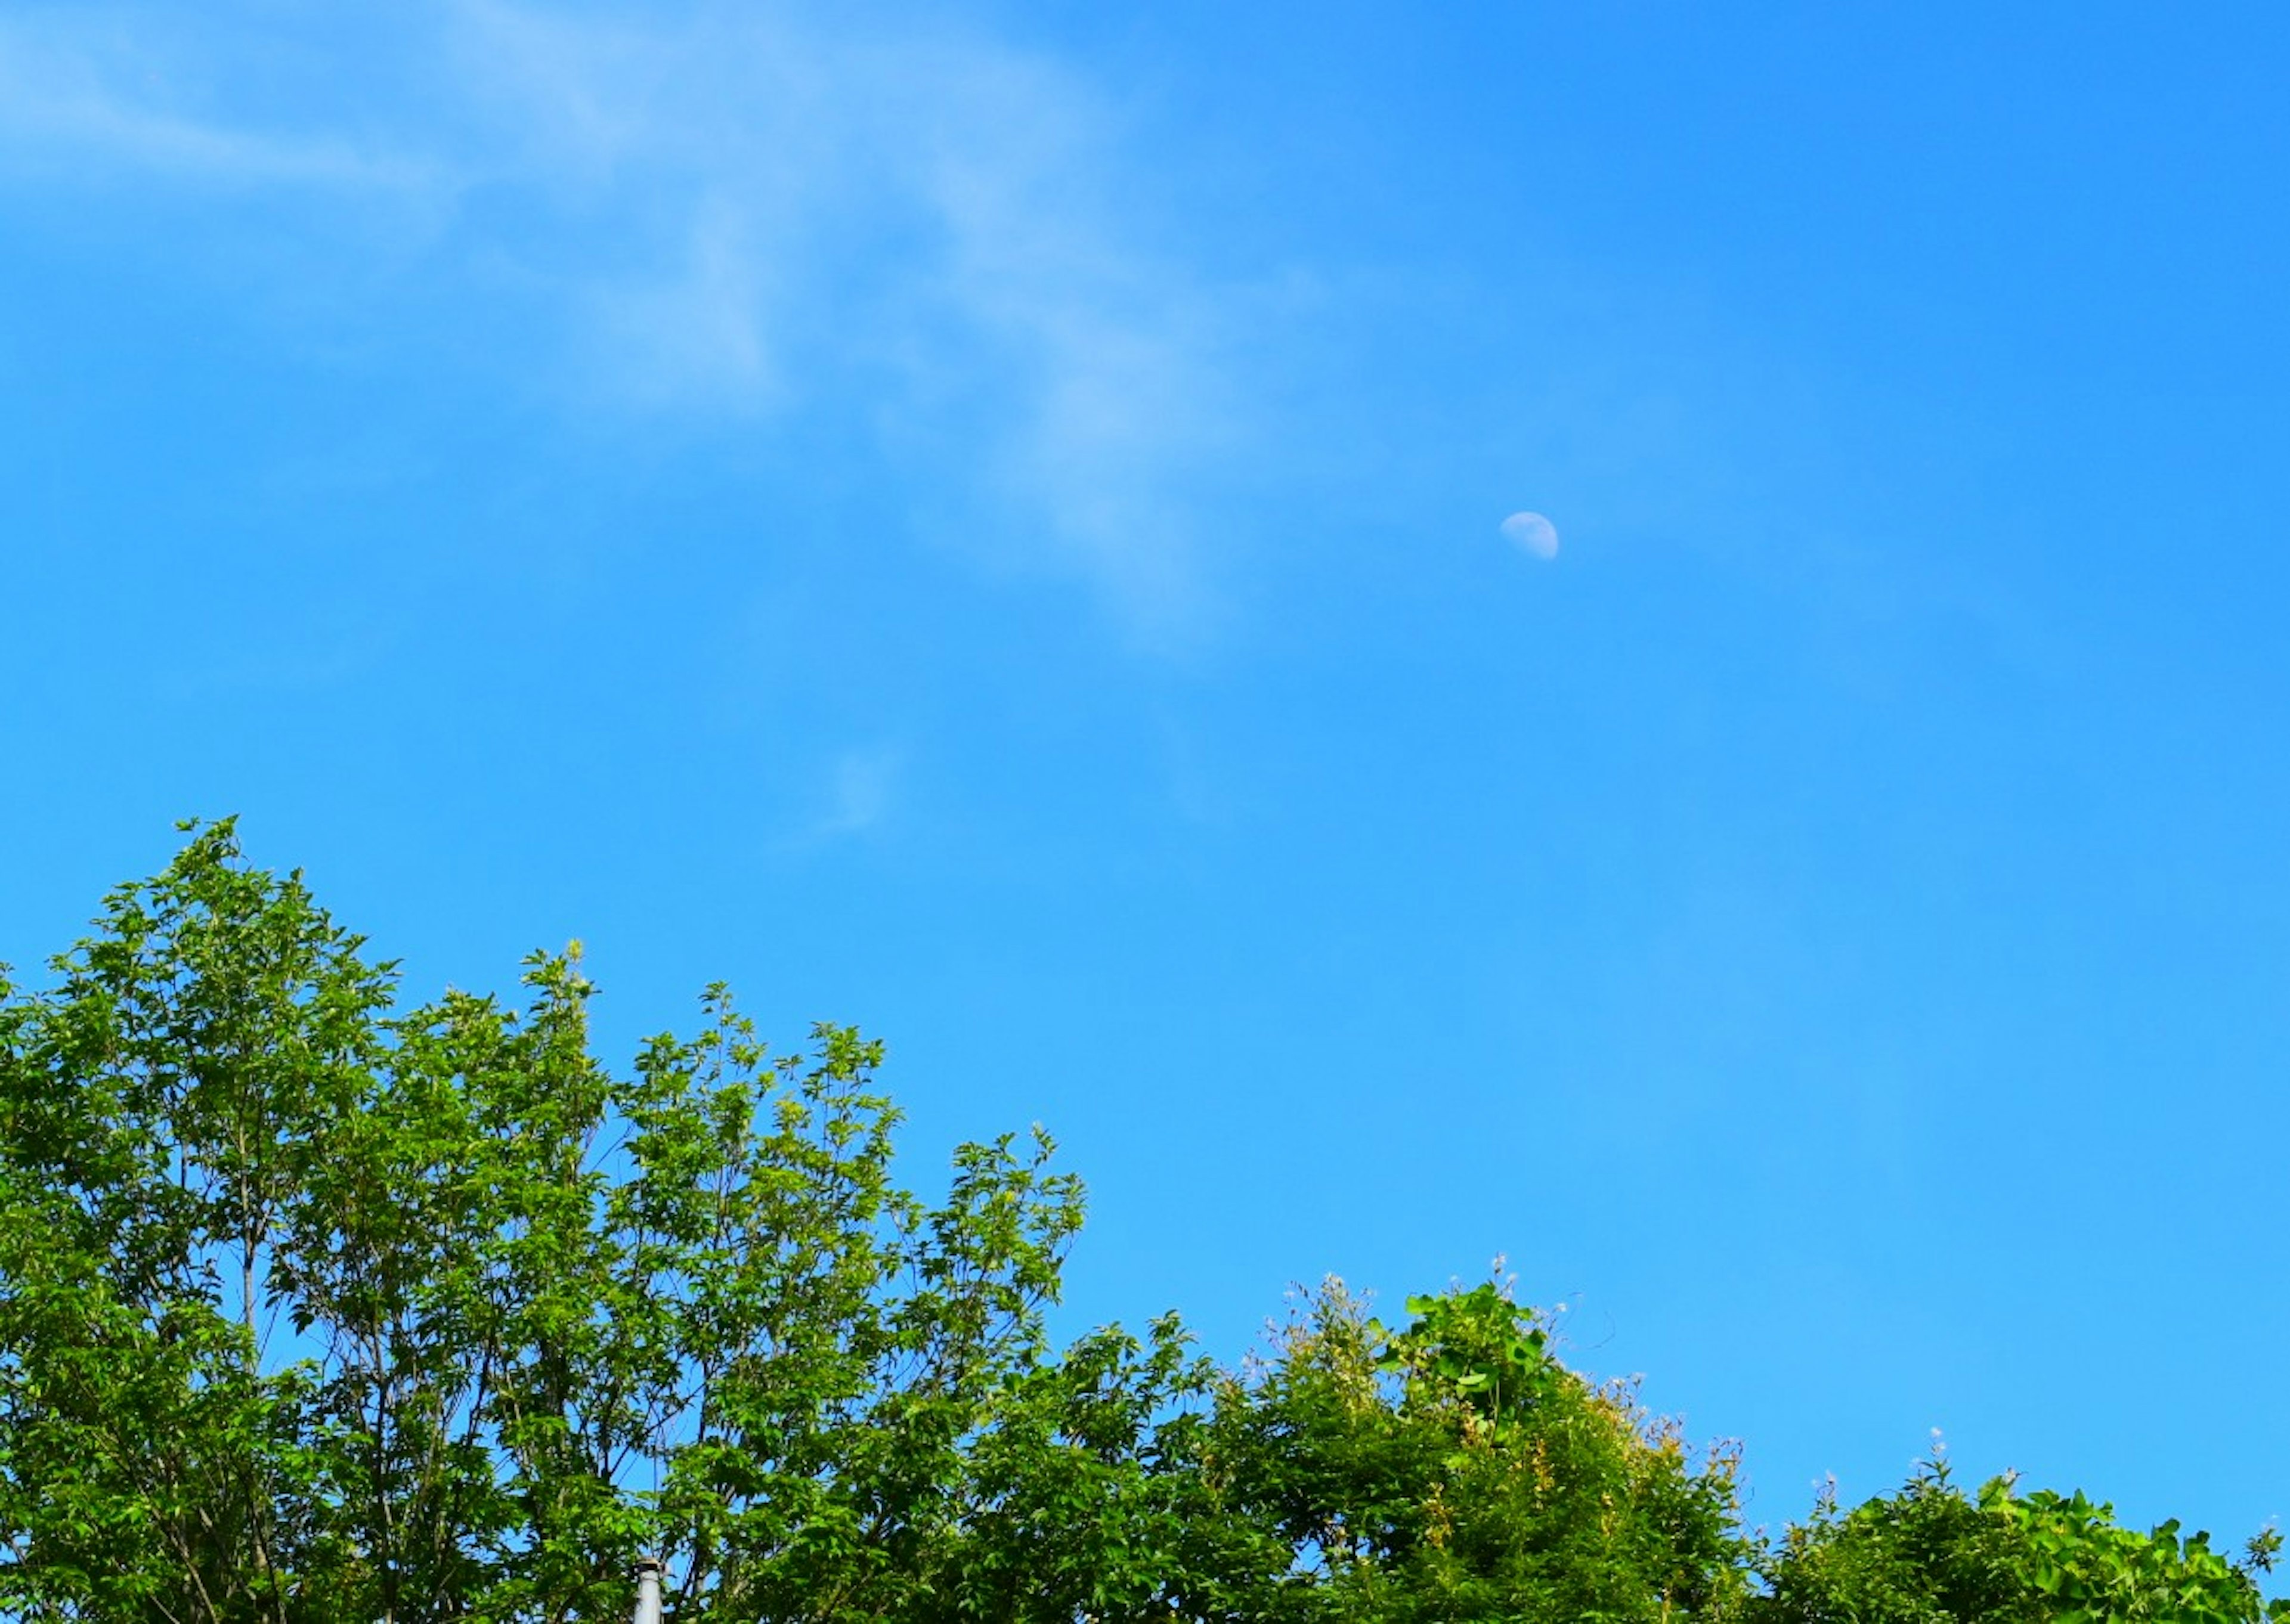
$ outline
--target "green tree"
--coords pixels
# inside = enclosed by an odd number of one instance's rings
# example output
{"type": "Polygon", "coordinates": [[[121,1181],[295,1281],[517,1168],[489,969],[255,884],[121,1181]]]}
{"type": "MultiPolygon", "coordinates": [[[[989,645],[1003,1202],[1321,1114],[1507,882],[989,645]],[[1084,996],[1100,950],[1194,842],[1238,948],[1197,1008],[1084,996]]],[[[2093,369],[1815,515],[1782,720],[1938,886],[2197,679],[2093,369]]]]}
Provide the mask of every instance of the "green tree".
{"type": "Polygon", "coordinates": [[[2290,1601],[2265,1602],[2257,1578],[2274,1565],[2280,1540],[2270,1530],[2249,1541],[2239,1562],[2212,1550],[2204,1532],[2182,1539],[2175,1520],[2144,1533],[2116,1525],[2110,1506],[2043,1490],[2019,1496],[2012,1476],[1998,1477],[1968,1496],[1955,1481],[1938,1452],[1898,1491],[1840,1515],[1830,1502],[1787,1532],[1765,1558],[1768,1589],[1754,1615],[1774,1624],[1951,1624],[1957,1620],[2017,1624],[2250,1624],[2290,1618],[2290,1601]]]}
{"type": "Polygon", "coordinates": [[[577,951],[528,960],[519,1006],[462,992],[404,1008],[395,973],[319,908],[301,881],[249,865],[228,822],[198,828],[164,874],[120,890],[43,988],[0,984],[0,1608],[22,1619],[548,1620],[622,1616],[636,1556],[669,1557],[673,1617],[730,1620],[1217,1620],[1681,1616],[1727,1594],[1726,1473],[1694,1473],[1618,1390],[1595,1390],[1549,1359],[1525,1316],[1487,1290],[1420,1301],[1410,1330],[1387,1334],[1339,1292],[1324,1296],[1255,1378],[1230,1376],[1197,1356],[1173,1318],[1053,1349],[1044,1327],[1082,1201],[1041,1135],[962,1146],[943,1197],[926,1201],[893,1178],[894,1109],[873,1082],[880,1050],[852,1030],[822,1026],[802,1057],[771,1055],[718,988],[695,1036],[653,1038],[621,1076],[592,1057],[577,951]]]}
{"type": "Polygon", "coordinates": [[[1215,1452],[1247,1509],[1282,1532],[1311,1582],[1295,1616],[1343,1620],[1660,1620],[1728,1617],[1744,1595],[1732,1452],[1720,1449],[1694,1462],[1672,1426],[1648,1418],[1626,1384],[1595,1385],[1555,1358],[1542,1322],[1493,1284],[1407,1300],[1412,1324],[1395,1332],[1368,1316],[1359,1300],[1333,1281],[1302,1305],[1254,1381],[1229,1381],[1214,1422],[1215,1452]]]}
{"type": "Polygon", "coordinates": [[[989,1500],[1016,1508],[1039,1484],[1011,1481],[1032,1436],[1163,1409],[1192,1374],[1170,1327],[1146,1356],[1112,1332],[1059,1362],[1042,1328],[1081,1198],[1041,1137],[963,1146],[944,1199],[926,1202],[892,1180],[893,1108],[871,1081],[879,1050],[849,1029],[820,1028],[805,1058],[771,1057],[719,988],[695,1037],[653,1039],[624,1078],[591,1058],[576,956],[530,960],[521,1009],[464,993],[400,1011],[393,973],[315,904],[300,878],[252,868],[227,822],[200,828],[164,875],[112,895],[92,938],[57,962],[50,987],[0,988],[0,1612],[28,1618],[510,1620],[619,1616],[635,1555],[668,1550],[684,1615],[781,1619],[958,1615],[970,1562],[991,1574],[989,1500]]]}

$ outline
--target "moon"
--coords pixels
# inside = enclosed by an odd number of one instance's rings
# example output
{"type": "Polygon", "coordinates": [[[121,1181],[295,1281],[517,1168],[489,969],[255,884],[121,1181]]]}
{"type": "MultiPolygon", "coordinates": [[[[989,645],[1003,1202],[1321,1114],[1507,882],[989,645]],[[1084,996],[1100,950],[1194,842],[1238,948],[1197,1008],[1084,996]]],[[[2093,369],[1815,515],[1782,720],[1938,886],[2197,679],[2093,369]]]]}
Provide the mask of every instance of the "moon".
{"type": "Polygon", "coordinates": [[[1555,559],[1559,549],[1559,540],[1555,526],[1541,514],[1532,511],[1519,511],[1502,520],[1500,529],[1502,535],[1520,549],[1536,559],[1546,562],[1555,559]]]}

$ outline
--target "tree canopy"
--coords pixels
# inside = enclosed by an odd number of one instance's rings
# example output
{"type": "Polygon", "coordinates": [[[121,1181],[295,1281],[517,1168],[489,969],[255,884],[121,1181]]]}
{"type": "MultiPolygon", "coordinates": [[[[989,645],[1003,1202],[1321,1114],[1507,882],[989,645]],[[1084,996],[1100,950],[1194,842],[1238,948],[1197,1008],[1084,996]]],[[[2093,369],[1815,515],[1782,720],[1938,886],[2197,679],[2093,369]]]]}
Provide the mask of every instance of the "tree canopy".
{"type": "Polygon", "coordinates": [[[636,1558],[663,1556],[673,1620],[2258,1620],[2270,1534],[2232,1563],[2171,1526],[2138,1535],[2082,1497],[1959,1491],[1941,1466],[1849,1515],[1825,1506],[1770,1543],[1741,1527],[1731,1449],[1693,1450],[1624,1385],[1596,1383],[1557,1358],[1546,1319],[1493,1283],[1409,1299],[1397,1327],[1334,1282],[1304,1296],[1269,1348],[1237,1367],[1203,1357],[1173,1316],[1054,1344],[1047,1325],[1084,1197],[1040,1131],[963,1145],[941,1189],[909,1189],[893,1163],[898,1111],[877,1082],[880,1047],[848,1028],[820,1026],[797,1052],[769,1050],[723,988],[709,989],[692,1034],[654,1037],[621,1070],[592,1053],[578,950],[528,958],[516,1002],[456,991],[419,1005],[292,875],[251,865],[226,821],[200,827],[162,875],[114,892],[91,934],[35,987],[0,975],[0,1616],[27,1620],[514,1621],[626,1618],[636,1558]]]}

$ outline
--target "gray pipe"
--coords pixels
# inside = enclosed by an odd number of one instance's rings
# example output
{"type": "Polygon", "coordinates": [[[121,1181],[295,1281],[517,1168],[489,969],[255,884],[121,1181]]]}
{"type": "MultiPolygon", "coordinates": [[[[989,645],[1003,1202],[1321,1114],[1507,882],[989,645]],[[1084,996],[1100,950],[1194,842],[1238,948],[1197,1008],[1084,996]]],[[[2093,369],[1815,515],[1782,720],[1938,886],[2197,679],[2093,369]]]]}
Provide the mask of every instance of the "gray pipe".
{"type": "Polygon", "coordinates": [[[638,1560],[636,1568],[638,1595],[634,1624],[661,1624],[662,1615],[661,1577],[664,1564],[657,1559],[649,1557],[638,1560]]]}

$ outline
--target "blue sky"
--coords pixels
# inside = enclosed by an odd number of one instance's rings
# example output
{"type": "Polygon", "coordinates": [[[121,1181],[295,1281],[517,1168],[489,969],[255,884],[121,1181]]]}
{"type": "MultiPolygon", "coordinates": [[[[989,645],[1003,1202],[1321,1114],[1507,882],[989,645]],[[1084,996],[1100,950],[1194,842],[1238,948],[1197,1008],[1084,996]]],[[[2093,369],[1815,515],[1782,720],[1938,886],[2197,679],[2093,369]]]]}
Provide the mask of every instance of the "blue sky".
{"type": "Polygon", "coordinates": [[[1181,1308],[1213,1353],[1237,1356],[1292,1283],[1334,1272],[1394,1299],[1509,1259],[1525,1297],[1568,1304],[1577,1360],[1746,1448],[1755,1519],[1798,1516],[1830,1470],[1849,1500],[1893,1484],[1940,1426],[1956,1458],[2241,1536],[2290,1507],[2281,1176],[2290,1005],[2283,552],[2287,24],[2270,7],[1369,6],[1141,8],[231,3],[168,8],[16,3],[0,19],[0,680],[6,686],[0,956],[28,963],[71,939],[108,884],[164,862],[176,817],[236,812],[258,858],[294,865],[424,993],[507,984],[528,948],[585,940],[618,1052],[724,977],[772,1030],[849,1020],[888,1038],[919,1180],[957,1137],[1045,1123],[1094,1192],[1069,1304],[1073,1324],[1181,1308]],[[1524,510],[1557,528],[1547,560],[1502,532],[1524,510]]]}

